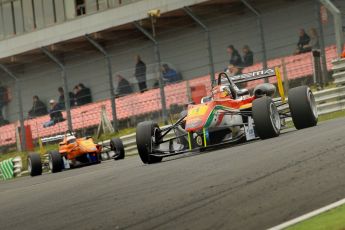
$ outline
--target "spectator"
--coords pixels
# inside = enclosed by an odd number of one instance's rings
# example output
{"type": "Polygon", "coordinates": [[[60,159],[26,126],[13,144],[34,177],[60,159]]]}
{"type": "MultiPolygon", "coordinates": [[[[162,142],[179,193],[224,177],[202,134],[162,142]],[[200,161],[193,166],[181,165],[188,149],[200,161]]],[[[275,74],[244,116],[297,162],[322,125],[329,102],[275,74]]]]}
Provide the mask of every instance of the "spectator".
{"type": "Polygon", "coordinates": [[[7,92],[7,88],[5,86],[4,87],[0,81],[0,116],[3,117],[3,110],[4,106],[8,103],[7,92]]]}
{"type": "Polygon", "coordinates": [[[55,102],[56,101],[52,99],[49,103],[50,105],[49,116],[50,114],[50,121],[44,123],[43,126],[44,128],[48,127],[53,126],[57,123],[64,121],[62,113],[62,109],[59,105],[59,104],[55,102]]]}
{"type": "Polygon", "coordinates": [[[235,49],[233,45],[229,45],[227,49],[227,53],[228,53],[230,57],[229,64],[231,64],[235,66],[242,66],[242,60],[240,55],[239,52],[235,49]]]}
{"type": "Polygon", "coordinates": [[[318,34],[316,29],[315,28],[311,28],[309,32],[310,32],[310,40],[309,44],[305,45],[304,48],[305,50],[309,50],[309,51],[313,50],[320,49],[319,40],[318,34]]]}
{"type": "Polygon", "coordinates": [[[142,61],[140,56],[138,54],[136,57],[135,75],[136,79],[137,79],[140,91],[140,92],[144,92],[147,88],[146,81],[146,64],[142,61]]]}
{"type": "Polygon", "coordinates": [[[82,96],[80,88],[77,84],[74,88],[75,101],[75,105],[79,106],[82,105],[83,101],[82,103],[82,96]]]}
{"type": "Polygon", "coordinates": [[[163,80],[167,83],[173,83],[179,81],[180,79],[178,74],[177,71],[171,68],[170,68],[168,64],[163,64],[162,67],[163,80]]]}
{"type": "Polygon", "coordinates": [[[4,118],[1,113],[0,116],[0,126],[3,126],[9,124],[9,121],[5,119],[4,118]]]}
{"type": "Polygon", "coordinates": [[[32,118],[45,115],[48,114],[47,108],[45,104],[40,100],[38,96],[34,95],[36,96],[33,96],[33,105],[31,109],[28,114],[29,114],[29,117],[33,117],[32,118]]]}
{"type": "Polygon", "coordinates": [[[341,57],[341,58],[345,58],[345,44],[344,47],[341,57]]]}
{"type": "Polygon", "coordinates": [[[77,90],[76,95],[75,94],[77,105],[80,106],[81,106],[92,102],[92,98],[91,91],[90,89],[84,86],[84,84],[80,83],[76,86],[77,90]]]}
{"type": "Polygon", "coordinates": [[[310,37],[306,33],[304,29],[300,29],[299,36],[299,40],[297,44],[297,48],[295,52],[295,54],[298,54],[307,52],[311,51],[311,49],[307,47],[305,47],[309,44],[310,40],[310,37]]]}
{"type": "Polygon", "coordinates": [[[75,86],[73,89],[73,104],[74,106],[78,105],[77,98],[78,98],[78,94],[79,90],[78,86],[75,86]]]}
{"type": "Polygon", "coordinates": [[[116,75],[117,82],[118,82],[117,90],[117,94],[122,96],[123,95],[131,94],[133,91],[131,86],[129,82],[120,75],[118,75],[120,74],[116,75]]]}
{"type": "Polygon", "coordinates": [[[238,75],[242,73],[240,68],[231,64],[229,65],[228,66],[228,67],[226,71],[228,75],[232,77],[233,76],[234,76],[238,75]]]}
{"type": "Polygon", "coordinates": [[[250,49],[248,45],[245,45],[242,50],[243,50],[243,67],[245,67],[252,66],[254,62],[253,52],[250,49]]]}
{"type": "MultiPolygon", "coordinates": [[[[64,89],[61,87],[58,88],[59,96],[58,103],[61,108],[64,109],[65,109],[65,104],[64,93],[64,89]]],[[[69,96],[70,104],[71,107],[74,106],[74,94],[71,92],[69,92],[69,96]]]]}
{"type": "MultiPolygon", "coordinates": [[[[233,65],[229,65],[227,71],[226,71],[228,75],[229,76],[231,77],[236,76],[242,74],[242,72],[241,68],[238,67],[233,65]]],[[[239,88],[245,88],[247,85],[248,84],[244,82],[242,83],[238,83],[235,85],[239,88]]]]}
{"type": "Polygon", "coordinates": [[[76,12],[77,16],[83,15],[86,14],[85,0],[76,0],[76,12]]]}

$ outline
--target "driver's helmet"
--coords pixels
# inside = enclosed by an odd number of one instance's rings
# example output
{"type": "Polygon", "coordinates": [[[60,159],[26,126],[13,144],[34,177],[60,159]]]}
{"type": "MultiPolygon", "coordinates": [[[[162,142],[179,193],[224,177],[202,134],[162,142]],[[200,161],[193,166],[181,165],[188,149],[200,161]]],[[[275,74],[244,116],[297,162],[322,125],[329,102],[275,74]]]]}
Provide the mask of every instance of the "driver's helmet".
{"type": "Polygon", "coordinates": [[[66,137],[67,144],[75,143],[76,141],[76,137],[72,134],[67,134],[66,137]]]}
{"type": "Polygon", "coordinates": [[[230,91],[230,90],[229,86],[225,85],[219,85],[221,86],[217,86],[213,88],[213,92],[212,90],[215,99],[223,99],[232,98],[230,91]]]}

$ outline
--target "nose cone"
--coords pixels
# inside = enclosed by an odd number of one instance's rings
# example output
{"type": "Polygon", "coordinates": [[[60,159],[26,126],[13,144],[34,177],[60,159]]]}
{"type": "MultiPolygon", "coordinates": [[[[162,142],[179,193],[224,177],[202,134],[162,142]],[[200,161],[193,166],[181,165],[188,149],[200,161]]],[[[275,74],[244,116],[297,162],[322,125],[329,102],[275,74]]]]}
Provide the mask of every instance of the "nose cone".
{"type": "Polygon", "coordinates": [[[189,120],[186,122],[186,126],[185,127],[187,128],[185,128],[187,132],[194,132],[200,130],[204,127],[204,123],[202,119],[200,118],[196,118],[189,120]]]}
{"type": "Polygon", "coordinates": [[[193,132],[199,130],[200,130],[204,127],[209,114],[212,109],[212,103],[204,103],[206,104],[194,105],[190,105],[188,108],[188,114],[186,118],[186,126],[185,130],[188,132],[193,132]]]}

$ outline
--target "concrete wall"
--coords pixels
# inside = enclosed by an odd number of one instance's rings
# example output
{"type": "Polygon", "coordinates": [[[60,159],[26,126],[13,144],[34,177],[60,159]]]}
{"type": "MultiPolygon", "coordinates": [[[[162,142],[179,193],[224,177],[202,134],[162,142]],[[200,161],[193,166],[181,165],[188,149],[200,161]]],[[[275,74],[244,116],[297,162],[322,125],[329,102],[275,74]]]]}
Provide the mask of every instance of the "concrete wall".
{"type": "Polygon", "coordinates": [[[112,9],[110,9],[84,17],[77,18],[63,23],[37,30],[37,31],[24,34],[6,39],[0,41],[0,58],[2,58],[21,53],[34,49],[77,37],[82,36],[87,33],[92,33],[116,26],[122,25],[133,21],[142,19],[147,17],[147,13],[149,10],[159,8],[162,13],[171,11],[183,7],[203,2],[208,0],[142,0],[141,1],[119,7],[112,9]]]}
{"type": "MultiPolygon", "coordinates": [[[[265,26],[265,34],[268,53],[268,58],[272,58],[293,54],[298,38],[298,29],[303,28],[307,29],[317,26],[315,19],[315,10],[312,0],[290,2],[281,0],[271,1],[260,1],[256,6],[263,14],[263,19],[265,26]]],[[[208,55],[206,47],[205,36],[201,28],[195,25],[181,22],[181,27],[172,29],[163,33],[158,32],[158,38],[160,42],[163,61],[171,64],[182,73],[184,80],[208,74],[208,55]]],[[[256,18],[248,9],[244,14],[239,15],[233,14],[222,14],[203,19],[210,28],[216,70],[220,71],[224,69],[229,61],[225,50],[228,44],[232,44],[239,48],[246,44],[250,46],[255,53],[255,61],[261,61],[261,50],[259,34],[256,18]]],[[[85,53],[64,58],[68,69],[68,80],[72,90],[73,86],[81,81],[91,88],[94,94],[94,100],[100,100],[109,97],[106,66],[103,57],[95,51],[91,49],[85,53]]],[[[38,94],[45,102],[52,98],[57,99],[57,88],[61,85],[60,72],[54,64],[42,59],[42,65],[33,67],[28,65],[21,69],[20,75],[24,82],[22,92],[26,112],[30,109],[32,102],[32,95],[38,94]]],[[[151,73],[156,67],[153,45],[149,40],[140,37],[129,37],[117,44],[113,44],[108,48],[113,55],[113,64],[114,72],[118,71],[133,83],[136,82],[133,76],[134,70],[134,54],[140,54],[145,62],[152,68],[151,73]]],[[[326,45],[334,44],[333,18],[329,15],[329,23],[324,26],[326,45]]],[[[12,120],[17,119],[17,107],[15,98],[6,109],[7,116],[12,120]]],[[[345,1],[337,1],[338,5],[345,6],[345,1]]],[[[5,75],[1,74],[0,79],[6,79],[5,75]]]]}

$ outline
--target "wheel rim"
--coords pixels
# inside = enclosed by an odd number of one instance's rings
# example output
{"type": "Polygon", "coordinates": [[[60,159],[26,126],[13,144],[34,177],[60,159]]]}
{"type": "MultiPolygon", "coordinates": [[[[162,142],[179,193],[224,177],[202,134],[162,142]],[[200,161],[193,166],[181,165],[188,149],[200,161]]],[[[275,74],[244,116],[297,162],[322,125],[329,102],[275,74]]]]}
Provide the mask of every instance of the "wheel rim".
{"type": "Polygon", "coordinates": [[[315,118],[318,118],[318,114],[317,109],[315,98],[312,92],[309,89],[308,94],[308,98],[311,109],[313,114],[315,118]]]}
{"type": "Polygon", "coordinates": [[[271,103],[270,106],[270,117],[273,127],[274,128],[276,133],[278,133],[281,128],[281,123],[279,113],[275,105],[273,104],[275,103],[271,103]]]}
{"type": "Polygon", "coordinates": [[[28,159],[28,172],[31,173],[32,171],[32,165],[30,164],[32,164],[30,159],[28,159]]]}
{"type": "Polygon", "coordinates": [[[53,169],[53,167],[52,158],[50,154],[49,159],[49,168],[51,172],[53,169]]]}
{"type": "Polygon", "coordinates": [[[160,139],[160,133],[161,135],[160,130],[159,128],[155,128],[154,130],[153,141],[155,144],[159,144],[158,143],[160,139]]]}

